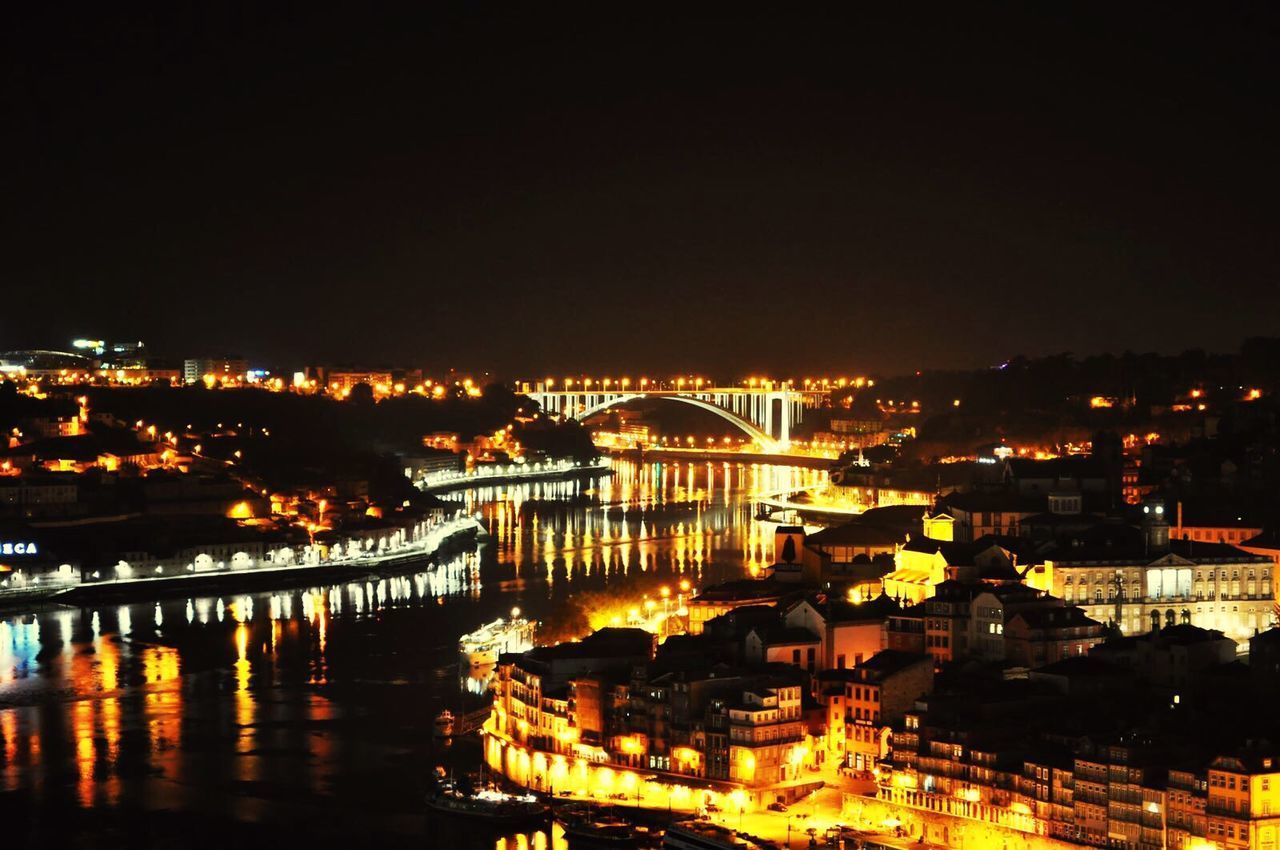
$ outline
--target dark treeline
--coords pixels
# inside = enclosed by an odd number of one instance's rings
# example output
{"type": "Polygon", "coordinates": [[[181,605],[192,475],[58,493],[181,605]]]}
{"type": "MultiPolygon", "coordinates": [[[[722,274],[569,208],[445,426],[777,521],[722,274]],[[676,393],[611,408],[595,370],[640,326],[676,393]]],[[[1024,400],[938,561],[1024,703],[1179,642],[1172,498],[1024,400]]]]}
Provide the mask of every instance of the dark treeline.
{"type": "Polygon", "coordinates": [[[1239,353],[1213,354],[1194,348],[1175,355],[1126,352],[1120,355],[1100,354],[1077,358],[1071,352],[1036,358],[1018,356],[994,368],[965,371],[937,371],[878,379],[875,387],[863,392],[887,399],[918,401],[928,410],[936,410],[959,398],[964,406],[999,412],[1045,411],[1050,413],[1074,407],[1093,396],[1106,396],[1130,402],[1128,409],[1149,412],[1150,408],[1169,405],[1193,388],[1203,389],[1210,400],[1237,398],[1243,388],[1257,387],[1269,393],[1280,387],[1280,338],[1256,338],[1245,341],[1239,353]]]}

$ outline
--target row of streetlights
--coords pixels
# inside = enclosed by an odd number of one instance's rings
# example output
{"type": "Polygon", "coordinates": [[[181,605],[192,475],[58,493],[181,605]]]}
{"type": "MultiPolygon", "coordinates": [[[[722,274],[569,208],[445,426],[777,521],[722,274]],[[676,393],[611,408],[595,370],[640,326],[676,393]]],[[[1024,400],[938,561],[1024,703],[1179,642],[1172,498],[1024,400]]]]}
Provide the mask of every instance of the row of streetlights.
{"type": "MultiPolygon", "coordinates": [[[[618,378],[565,377],[561,379],[549,376],[541,381],[547,391],[553,391],[558,385],[567,391],[576,387],[589,390],[593,386],[607,391],[611,386],[620,390],[626,390],[634,386],[641,391],[650,389],[655,390],[683,389],[689,387],[699,391],[705,386],[709,388],[716,387],[716,382],[700,376],[678,377],[652,380],[644,376],[635,381],[628,377],[618,378]]],[[[752,376],[737,382],[748,388],[802,387],[806,390],[822,390],[870,387],[875,385],[874,380],[861,377],[782,379],[752,376]]]]}

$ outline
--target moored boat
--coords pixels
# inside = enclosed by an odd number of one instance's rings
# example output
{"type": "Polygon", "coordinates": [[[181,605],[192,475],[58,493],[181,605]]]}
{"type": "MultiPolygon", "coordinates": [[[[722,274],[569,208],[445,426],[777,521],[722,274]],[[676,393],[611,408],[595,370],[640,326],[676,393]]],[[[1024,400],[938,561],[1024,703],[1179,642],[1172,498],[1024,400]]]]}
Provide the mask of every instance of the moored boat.
{"type": "Polygon", "coordinates": [[[652,846],[660,835],[643,826],[638,826],[620,817],[606,813],[595,813],[587,811],[568,811],[557,813],[556,820],[560,823],[565,835],[573,846],[622,847],[652,846]]]}
{"type": "Polygon", "coordinates": [[[662,846],[671,850],[778,850],[778,844],[705,821],[683,821],[672,824],[667,828],[662,846]]]}
{"type": "Polygon", "coordinates": [[[451,785],[445,784],[427,794],[426,807],[435,812],[503,824],[525,823],[545,819],[550,809],[531,795],[512,795],[488,789],[468,794],[451,785]]]}
{"type": "Polygon", "coordinates": [[[510,619],[500,618],[462,637],[459,642],[459,651],[464,664],[474,668],[495,664],[501,654],[523,652],[533,649],[537,623],[521,617],[519,608],[513,608],[510,619]]]}
{"type": "Polygon", "coordinates": [[[455,717],[447,708],[437,715],[434,721],[434,733],[437,738],[448,738],[453,736],[455,717]]]}

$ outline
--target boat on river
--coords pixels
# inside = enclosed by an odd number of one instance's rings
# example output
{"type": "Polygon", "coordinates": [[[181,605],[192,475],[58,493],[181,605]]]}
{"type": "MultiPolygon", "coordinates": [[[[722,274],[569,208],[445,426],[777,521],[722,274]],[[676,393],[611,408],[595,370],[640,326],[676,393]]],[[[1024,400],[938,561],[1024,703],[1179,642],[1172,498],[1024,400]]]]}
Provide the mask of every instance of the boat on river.
{"type": "Polygon", "coordinates": [[[471,667],[479,667],[495,664],[502,653],[524,653],[534,647],[537,622],[521,617],[519,608],[513,608],[509,619],[500,618],[462,637],[459,642],[459,651],[464,663],[471,667]]]}
{"type": "Polygon", "coordinates": [[[706,821],[693,820],[674,823],[667,828],[662,846],[668,850],[779,850],[778,845],[773,842],[758,838],[706,821]]]}
{"type": "Polygon", "coordinates": [[[610,813],[595,812],[589,809],[568,809],[557,812],[556,819],[572,846],[614,847],[619,848],[646,847],[658,847],[662,836],[661,831],[652,830],[645,826],[635,825],[623,818],[610,813]]]}
{"type": "Polygon", "coordinates": [[[438,813],[486,821],[496,824],[507,825],[533,822],[545,819],[549,812],[549,808],[532,795],[510,795],[492,788],[471,792],[452,783],[446,782],[440,784],[426,795],[426,805],[428,809],[438,813]]]}
{"type": "Polygon", "coordinates": [[[435,737],[445,739],[452,737],[454,730],[455,717],[451,711],[445,709],[437,715],[434,721],[434,731],[435,737]]]}

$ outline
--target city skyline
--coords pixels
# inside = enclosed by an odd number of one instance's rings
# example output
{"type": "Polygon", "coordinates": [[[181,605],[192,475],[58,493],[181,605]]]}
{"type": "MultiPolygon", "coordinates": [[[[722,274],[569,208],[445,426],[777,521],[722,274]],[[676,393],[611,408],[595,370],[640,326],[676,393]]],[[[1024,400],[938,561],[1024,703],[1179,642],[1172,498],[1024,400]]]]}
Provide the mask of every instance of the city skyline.
{"type": "Polygon", "coordinates": [[[1179,350],[1188,344],[1180,323],[1195,320],[1195,344],[1220,351],[1261,332],[1277,300],[1274,228],[1275,55],[1269,9],[1230,10],[1208,22],[1185,12],[951,9],[917,21],[865,10],[852,19],[805,15],[612,21],[561,13],[431,8],[405,20],[370,12],[351,19],[309,10],[119,18],[106,9],[70,18],[27,9],[7,58],[19,165],[8,174],[6,278],[14,283],[0,331],[6,349],[88,334],[147,339],[161,352],[185,345],[266,360],[417,362],[505,374],[565,372],[588,349],[603,374],[644,362],[673,373],[691,362],[716,373],[886,372],[993,365],[1016,353],[1179,350]]]}
{"type": "Polygon", "coordinates": [[[1280,305],[1280,5],[1044,4],[739,8],[445,2],[412,5],[22,6],[0,32],[0,102],[6,121],[0,261],[0,817],[13,847],[442,847],[460,850],[1280,850],[1280,305]]]}

